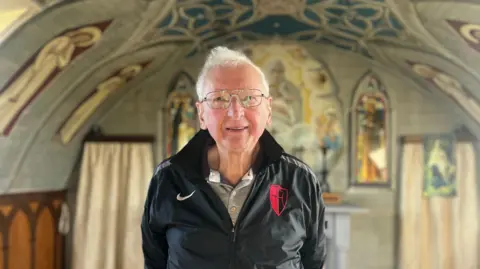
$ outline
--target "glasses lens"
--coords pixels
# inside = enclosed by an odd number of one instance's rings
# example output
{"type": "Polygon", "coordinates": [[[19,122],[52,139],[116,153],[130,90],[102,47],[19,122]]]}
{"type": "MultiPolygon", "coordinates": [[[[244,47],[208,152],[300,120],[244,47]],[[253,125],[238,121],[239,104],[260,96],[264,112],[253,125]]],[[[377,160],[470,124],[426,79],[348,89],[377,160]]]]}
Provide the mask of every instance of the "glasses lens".
{"type": "Polygon", "coordinates": [[[259,105],[262,99],[262,95],[261,91],[257,90],[243,90],[238,93],[238,98],[239,96],[240,101],[244,107],[254,107],[259,105]]]}
{"type": "Polygon", "coordinates": [[[213,91],[215,92],[211,92],[206,95],[206,100],[208,104],[211,108],[225,108],[229,105],[231,97],[229,93],[225,91],[213,91]]]}
{"type": "Polygon", "coordinates": [[[236,95],[238,97],[239,101],[243,107],[247,108],[248,107],[254,107],[259,105],[263,96],[261,91],[253,89],[251,90],[242,90],[230,92],[226,91],[217,91],[211,92],[206,95],[206,100],[209,106],[214,109],[221,108],[226,108],[229,106],[232,96],[236,95]]]}

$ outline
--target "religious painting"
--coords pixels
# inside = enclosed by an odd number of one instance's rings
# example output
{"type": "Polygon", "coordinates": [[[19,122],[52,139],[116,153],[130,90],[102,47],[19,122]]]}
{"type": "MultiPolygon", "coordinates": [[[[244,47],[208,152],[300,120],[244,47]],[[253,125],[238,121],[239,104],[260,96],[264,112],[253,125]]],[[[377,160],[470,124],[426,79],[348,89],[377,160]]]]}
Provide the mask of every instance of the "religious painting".
{"type": "Polygon", "coordinates": [[[186,72],[181,72],[173,81],[168,93],[166,105],[166,121],[165,157],[167,158],[179,152],[190,140],[196,133],[198,129],[198,123],[195,103],[196,99],[195,83],[191,77],[186,72]]]}
{"type": "Polygon", "coordinates": [[[389,172],[389,142],[388,135],[389,131],[388,124],[389,108],[387,96],[384,86],[376,76],[368,72],[360,81],[357,87],[352,109],[353,136],[352,147],[352,185],[390,185],[389,172]]]}
{"type": "Polygon", "coordinates": [[[261,68],[267,77],[272,99],[272,124],[266,128],[287,152],[305,161],[316,173],[325,169],[324,159],[328,160],[327,164],[330,168],[335,165],[342,151],[344,143],[344,137],[340,102],[332,79],[325,65],[313,57],[300,45],[294,44],[270,43],[272,44],[259,44],[242,47],[241,50],[255,63],[261,68]]]}
{"type": "Polygon", "coordinates": [[[418,76],[424,79],[439,89],[450,98],[454,100],[458,105],[466,111],[468,115],[476,121],[480,123],[480,102],[471,92],[464,87],[460,81],[449,74],[429,64],[412,61],[407,60],[407,64],[410,66],[412,71],[418,76]]]}
{"type": "Polygon", "coordinates": [[[44,45],[39,51],[34,54],[0,91],[0,134],[4,136],[8,136],[20,116],[27,106],[43,91],[48,88],[54,78],[56,77],[72,63],[76,58],[99,42],[103,33],[112,21],[106,21],[95,24],[88,25],[68,30],[57,36],[44,45]]]}
{"type": "Polygon", "coordinates": [[[62,143],[67,144],[72,140],[78,131],[92,115],[100,105],[104,103],[106,99],[117,92],[131,80],[138,75],[141,71],[145,69],[149,62],[135,64],[126,66],[116,71],[109,77],[98,85],[95,89],[86,96],[67,118],[67,119],[62,125],[58,132],[62,143]]]}
{"type": "Polygon", "coordinates": [[[426,136],[424,139],[424,166],[423,189],[423,193],[425,197],[441,196],[446,197],[450,197],[455,196],[457,192],[456,183],[456,168],[455,145],[456,142],[454,134],[445,134],[443,135],[426,136]]]}
{"type": "Polygon", "coordinates": [[[463,39],[469,46],[478,52],[480,52],[480,24],[475,24],[467,22],[456,20],[447,20],[447,22],[463,39]]]}

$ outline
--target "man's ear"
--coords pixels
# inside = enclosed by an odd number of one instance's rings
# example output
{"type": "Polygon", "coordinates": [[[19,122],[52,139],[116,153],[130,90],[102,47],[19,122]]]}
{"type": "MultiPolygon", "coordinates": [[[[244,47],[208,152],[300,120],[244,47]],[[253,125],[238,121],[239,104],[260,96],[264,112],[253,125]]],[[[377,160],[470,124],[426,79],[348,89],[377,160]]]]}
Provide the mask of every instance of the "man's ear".
{"type": "Polygon", "coordinates": [[[206,130],[206,123],[204,117],[204,109],[201,103],[197,101],[196,104],[197,112],[200,125],[200,128],[204,130],[206,130]]]}

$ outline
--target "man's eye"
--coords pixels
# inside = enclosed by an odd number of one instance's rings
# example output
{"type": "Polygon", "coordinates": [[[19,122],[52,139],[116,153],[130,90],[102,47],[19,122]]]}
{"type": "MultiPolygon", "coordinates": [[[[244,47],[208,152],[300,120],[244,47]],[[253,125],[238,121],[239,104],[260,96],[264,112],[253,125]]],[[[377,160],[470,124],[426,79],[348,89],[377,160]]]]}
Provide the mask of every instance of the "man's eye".
{"type": "Polygon", "coordinates": [[[228,96],[218,96],[220,97],[216,97],[212,99],[212,101],[217,102],[228,102],[229,100],[228,96]]]}

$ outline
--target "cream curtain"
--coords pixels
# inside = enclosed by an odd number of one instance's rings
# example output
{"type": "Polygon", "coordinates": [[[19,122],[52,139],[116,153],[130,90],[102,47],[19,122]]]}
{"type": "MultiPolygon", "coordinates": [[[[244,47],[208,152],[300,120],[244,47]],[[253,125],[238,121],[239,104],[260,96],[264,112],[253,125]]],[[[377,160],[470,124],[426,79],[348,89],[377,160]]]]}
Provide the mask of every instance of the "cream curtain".
{"type": "Polygon", "coordinates": [[[74,225],[72,269],[126,269],[143,268],[143,257],[141,249],[141,243],[140,224],[143,205],[153,168],[153,162],[152,145],[148,143],[119,143],[107,142],[103,143],[94,142],[85,144],[80,175],[80,179],[77,196],[76,216],[74,225]]]}
{"type": "Polygon", "coordinates": [[[422,194],[423,181],[423,145],[420,143],[404,144],[403,150],[401,186],[401,217],[400,248],[401,256],[400,261],[402,269],[480,269],[479,225],[478,184],[477,178],[476,159],[473,147],[470,143],[457,143],[456,148],[457,170],[457,196],[453,198],[439,197],[424,198],[422,194]]]}

